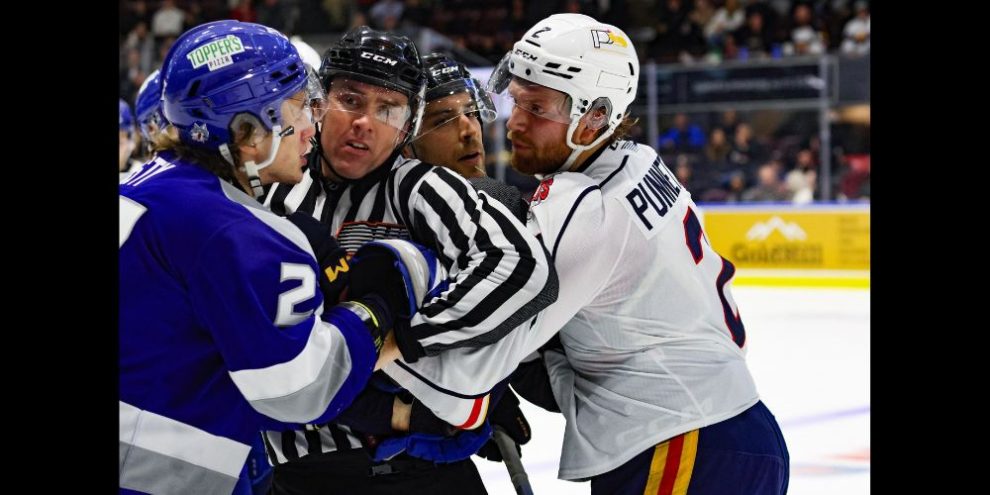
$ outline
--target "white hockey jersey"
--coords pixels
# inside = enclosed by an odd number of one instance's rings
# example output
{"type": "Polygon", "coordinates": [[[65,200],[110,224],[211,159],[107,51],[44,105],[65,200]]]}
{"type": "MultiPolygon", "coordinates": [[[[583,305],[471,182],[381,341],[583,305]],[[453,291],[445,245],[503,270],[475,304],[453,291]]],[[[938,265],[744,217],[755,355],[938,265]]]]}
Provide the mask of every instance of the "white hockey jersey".
{"type": "Polygon", "coordinates": [[[733,417],[758,402],[758,392],[744,360],[745,331],[728,286],[735,268],[712,249],[699,223],[696,204],[652,148],[625,141],[613,143],[579,173],[562,173],[545,179],[532,205],[530,227],[538,230],[554,258],[562,288],[558,303],[549,308],[544,324],[554,327],[572,310],[576,311],[559,333],[566,354],[548,352],[545,356],[556,400],[567,420],[559,473],[560,479],[582,479],[612,470],[649,447],[677,435],[733,417]]]}
{"type": "Polygon", "coordinates": [[[581,479],[614,469],[649,447],[681,433],[731,418],[758,402],[758,393],[744,360],[745,330],[728,287],[735,268],[712,249],[704,234],[691,197],[651,148],[621,140],[606,148],[581,171],[556,174],[543,180],[531,204],[528,227],[541,238],[554,260],[560,285],[557,301],[505,338],[485,348],[454,349],[410,363],[398,361],[387,366],[386,371],[439,416],[458,425],[466,415],[475,421],[483,420],[473,414],[482,404],[481,396],[494,384],[508,376],[520,361],[559,331],[566,355],[549,351],[545,357],[558,404],[567,420],[559,474],[561,479],[581,479]]]}

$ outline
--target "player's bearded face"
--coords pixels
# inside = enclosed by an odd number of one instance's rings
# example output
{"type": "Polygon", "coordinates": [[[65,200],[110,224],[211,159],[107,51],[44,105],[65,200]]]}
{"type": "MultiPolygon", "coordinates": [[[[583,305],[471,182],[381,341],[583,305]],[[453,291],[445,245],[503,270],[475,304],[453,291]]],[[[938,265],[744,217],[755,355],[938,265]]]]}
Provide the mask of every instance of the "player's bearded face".
{"type": "Polygon", "coordinates": [[[512,144],[510,164],[515,170],[528,175],[553,173],[565,162],[571,151],[566,144],[567,121],[566,96],[562,93],[545,87],[533,85],[523,86],[514,81],[509,85],[509,91],[516,103],[507,122],[508,137],[512,144]]]}

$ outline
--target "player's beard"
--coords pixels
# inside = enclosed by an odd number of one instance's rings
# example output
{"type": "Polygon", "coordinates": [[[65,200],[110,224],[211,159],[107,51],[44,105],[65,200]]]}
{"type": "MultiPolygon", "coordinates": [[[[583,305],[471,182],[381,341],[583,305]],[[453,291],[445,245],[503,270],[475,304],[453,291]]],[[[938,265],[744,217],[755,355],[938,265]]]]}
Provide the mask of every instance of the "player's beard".
{"type": "Polygon", "coordinates": [[[509,137],[514,142],[519,142],[528,147],[522,155],[513,148],[510,161],[512,168],[521,173],[527,175],[539,174],[544,175],[556,172],[565,162],[572,151],[562,140],[557,140],[551,145],[534,146],[530,141],[513,134],[513,131],[509,131],[509,137]]]}

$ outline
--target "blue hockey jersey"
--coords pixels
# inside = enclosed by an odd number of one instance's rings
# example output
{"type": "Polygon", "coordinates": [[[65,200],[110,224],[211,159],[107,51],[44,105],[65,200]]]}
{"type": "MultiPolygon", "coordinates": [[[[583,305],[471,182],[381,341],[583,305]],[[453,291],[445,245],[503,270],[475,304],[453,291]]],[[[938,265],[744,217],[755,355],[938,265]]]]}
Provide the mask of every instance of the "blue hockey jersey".
{"type": "Polygon", "coordinates": [[[143,166],[120,185],[119,320],[120,426],[120,488],[152,493],[231,493],[240,477],[252,442],[261,429],[285,429],[329,421],[350,403],[370,377],[377,353],[363,321],[345,306],[334,306],[325,313],[317,279],[318,267],[304,234],[287,220],[271,213],[247,194],[203,169],[166,152],[143,166]]]}

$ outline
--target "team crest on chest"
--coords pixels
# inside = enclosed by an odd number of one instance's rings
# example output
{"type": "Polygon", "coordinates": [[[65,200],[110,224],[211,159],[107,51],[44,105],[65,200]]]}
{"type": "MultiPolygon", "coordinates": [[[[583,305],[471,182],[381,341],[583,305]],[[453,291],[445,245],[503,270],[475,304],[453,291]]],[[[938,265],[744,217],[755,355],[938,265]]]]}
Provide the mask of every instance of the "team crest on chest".
{"type": "Polygon", "coordinates": [[[543,180],[539,185],[533,195],[530,202],[531,206],[538,205],[548,197],[550,191],[550,187],[553,183],[554,178],[550,177],[543,180]]]}

